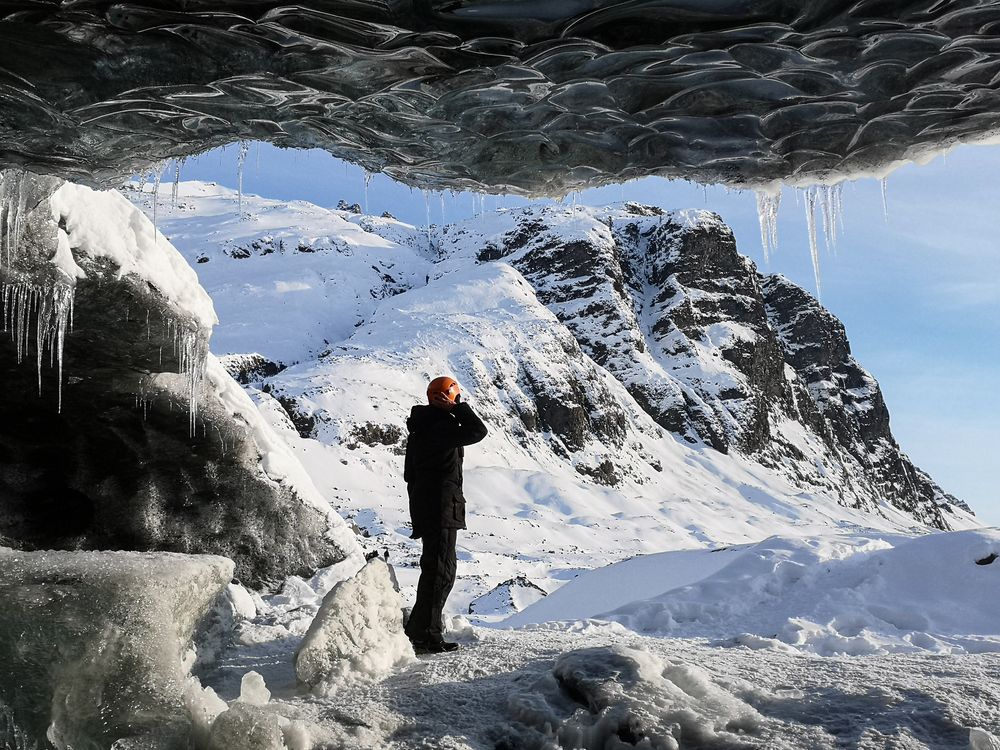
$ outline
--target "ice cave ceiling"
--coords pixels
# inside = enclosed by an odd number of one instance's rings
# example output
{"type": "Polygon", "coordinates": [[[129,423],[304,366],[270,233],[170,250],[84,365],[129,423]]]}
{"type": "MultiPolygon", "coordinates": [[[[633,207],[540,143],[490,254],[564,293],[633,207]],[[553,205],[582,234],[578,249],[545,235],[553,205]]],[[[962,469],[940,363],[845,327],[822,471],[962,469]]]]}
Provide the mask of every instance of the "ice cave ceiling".
{"type": "Polygon", "coordinates": [[[744,186],[783,180],[802,184],[879,170],[944,146],[989,137],[1000,127],[1000,7],[994,2],[933,0],[905,3],[882,0],[625,0],[307,0],[290,6],[264,0],[119,3],[96,0],[37,0],[0,3],[0,167],[19,166],[95,184],[111,184],[160,160],[193,154],[233,141],[258,139],[289,147],[316,147],[420,187],[558,194],[581,187],[651,174],[744,186]]]}

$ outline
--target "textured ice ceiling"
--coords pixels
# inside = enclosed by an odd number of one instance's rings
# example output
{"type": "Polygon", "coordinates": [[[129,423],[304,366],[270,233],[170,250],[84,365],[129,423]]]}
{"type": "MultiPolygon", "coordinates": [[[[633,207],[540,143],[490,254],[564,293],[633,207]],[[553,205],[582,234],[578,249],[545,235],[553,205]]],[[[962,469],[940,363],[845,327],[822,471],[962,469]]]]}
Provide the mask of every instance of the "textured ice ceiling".
{"type": "Polygon", "coordinates": [[[749,186],[780,179],[807,183],[876,170],[935,148],[989,136],[1000,124],[1000,7],[994,2],[929,1],[637,0],[314,0],[286,6],[265,0],[114,3],[95,0],[0,2],[0,162],[105,185],[164,158],[187,155],[238,140],[263,139],[283,146],[316,147],[419,186],[555,194],[579,187],[651,174],[749,186]]]}

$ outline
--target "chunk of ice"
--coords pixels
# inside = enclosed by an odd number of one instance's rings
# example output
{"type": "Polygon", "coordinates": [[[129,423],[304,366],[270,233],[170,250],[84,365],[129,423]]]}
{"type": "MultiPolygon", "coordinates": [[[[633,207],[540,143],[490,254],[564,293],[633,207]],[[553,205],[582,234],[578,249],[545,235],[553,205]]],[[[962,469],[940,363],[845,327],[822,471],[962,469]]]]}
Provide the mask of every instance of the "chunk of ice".
{"type": "Polygon", "coordinates": [[[189,690],[188,659],[193,629],[232,576],[234,564],[226,558],[162,553],[110,552],[21,552],[0,547],[0,665],[0,713],[6,713],[17,732],[40,745],[60,748],[108,747],[120,739],[151,737],[145,747],[157,747],[164,737],[186,737],[192,726],[184,707],[189,690]]]}
{"type": "Polygon", "coordinates": [[[295,656],[296,673],[298,680],[320,694],[332,694],[340,683],[384,677],[398,666],[411,662],[415,658],[411,644],[403,631],[401,598],[393,584],[393,575],[388,564],[375,557],[354,576],[336,585],[326,596],[295,656]]]}

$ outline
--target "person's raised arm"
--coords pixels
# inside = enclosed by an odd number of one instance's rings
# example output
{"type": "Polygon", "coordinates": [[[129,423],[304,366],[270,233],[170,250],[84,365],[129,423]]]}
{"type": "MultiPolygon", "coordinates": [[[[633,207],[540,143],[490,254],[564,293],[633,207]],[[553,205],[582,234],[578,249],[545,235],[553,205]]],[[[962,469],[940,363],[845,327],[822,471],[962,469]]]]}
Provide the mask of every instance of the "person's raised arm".
{"type": "Polygon", "coordinates": [[[479,442],[487,436],[487,428],[480,418],[476,415],[467,403],[461,402],[455,405],[451,412],[457,420],[459,428],[456,436],[460,445],[471,445],[479,442]]]}

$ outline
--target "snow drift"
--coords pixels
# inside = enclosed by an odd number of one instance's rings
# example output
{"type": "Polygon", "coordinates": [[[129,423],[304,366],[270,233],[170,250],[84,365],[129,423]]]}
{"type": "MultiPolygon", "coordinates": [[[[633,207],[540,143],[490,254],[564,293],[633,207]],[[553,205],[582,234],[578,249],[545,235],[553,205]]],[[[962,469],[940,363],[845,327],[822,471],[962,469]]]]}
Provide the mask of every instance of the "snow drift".
{"type": "Polygon", "coordinates": [[[552,619],[596,617],[617,622],[637,632],[691,638],[708,638],[721,645],[855,655],[903,652],[974,653],[1000,650],[1000,602],[993,594],[1000,583],[1000,531],[989,529],[912,537],[897,535],[847,535],[818,538],[775,537],[756,544],[714,551],[670,552],[638,558],[587,573],[504,623],[520,625],[552,619]],[[625,604],[622,600],[644,590],[647,595],[625,604]],[[620,588],[609,587],[611,581],[626,582],[620,588]]]}
{"type": "Polygon", "coordinates": [[[412,645],[403,631],[402,602],[396,587],[391,568],[382,560],[375,558],[367,563],[355,576],[334,586],[326,596],[295,655],[295,669],[299,681],[319,694],[334,694],[340,682],[381,678],[415,659],[412,645]]]}
{"type": "Polygon", "coordinates": [[[508,709],[514,721],[500,747],[541,750],[557,747],[590,750],[635,747],[653,750],[678,750],[682,747],[722,748],[741,747],[740,738],[753,731],[761,718],[753,708],[713,682],[704,671],[695,666],[678,663],[665,663],[651,653],[623,647],[606,647],[573,651],[560,655],[550,673],[528,688],[512,692],[508,699],[508,709]]]}

